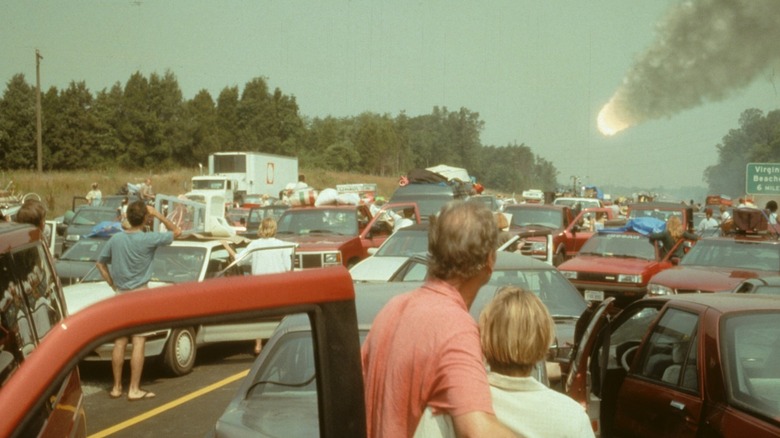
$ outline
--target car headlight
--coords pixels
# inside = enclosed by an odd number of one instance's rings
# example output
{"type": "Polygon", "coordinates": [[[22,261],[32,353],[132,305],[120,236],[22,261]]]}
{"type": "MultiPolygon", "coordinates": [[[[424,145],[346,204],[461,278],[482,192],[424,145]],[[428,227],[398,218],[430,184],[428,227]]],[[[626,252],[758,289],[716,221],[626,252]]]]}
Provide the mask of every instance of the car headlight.
{"type": "Polygon", "coordinates": [[[618,274],[618,280],[616,280],[620,283],[641,283],[642,279],[641,275],[618,274]]]}
{"type": "Polygon", "coordinates": [[[324,255],[323,263],[329,265],[334,264],[340,264],[341,260],[340,253],[328,253],[324,255]]]}
{"type": "Polygon", "coordinates": [[[561,270],[560,273],[564,278],[571,279],[577,279],[577,272],[575,271],[565,271],[561,270]]]}
{"type": "Polygon", "coordinates": [[[672,288],[658,284],[650,283],[647,288],[647,293],[651,295],[675,295],[676,291],[672,288]]]}
{"type": "Polygon", "coordinates": [[[80,235],[71,234],[66,236],[66,240],[74,242],[79,240],[80,239],[80,235]]]}
{"type": "Polygon", "coordinates": [[[545,252],[546,250],[546,243],[544,242],[532,242],[531,245],[531,250],[535,252],[545,252]]]}

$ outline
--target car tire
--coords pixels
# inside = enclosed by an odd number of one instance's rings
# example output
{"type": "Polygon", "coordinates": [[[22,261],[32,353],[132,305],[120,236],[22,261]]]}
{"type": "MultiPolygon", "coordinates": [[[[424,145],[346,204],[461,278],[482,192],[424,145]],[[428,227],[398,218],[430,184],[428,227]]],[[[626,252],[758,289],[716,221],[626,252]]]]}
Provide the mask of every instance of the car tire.
{"type": "Polygon", "coordinates": [[[195,332],[193,328],[183,328],[181,329],[173,329],[169,337],[163,352],[163,366],[164,370],[174,376],[179,376],[187,374],[192,371],[195,361],[197,348],[195,341],[195,332]]]}

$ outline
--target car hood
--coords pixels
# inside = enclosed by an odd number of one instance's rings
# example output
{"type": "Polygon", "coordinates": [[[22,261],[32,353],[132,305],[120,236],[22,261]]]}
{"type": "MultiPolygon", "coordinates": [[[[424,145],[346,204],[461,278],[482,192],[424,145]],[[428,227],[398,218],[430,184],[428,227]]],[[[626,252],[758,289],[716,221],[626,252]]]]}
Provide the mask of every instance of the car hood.
{"type": "Polygon", "coordinates": [[[409,256],[372,256],[365,259],[354,266],[350,270],[353,281],[388,281],[391,276],[396,272],[401,265],[408,260],[409,256]]]}
{"type": "Polygon", "coordinates": [[[606,257],[583,255],[579,255],[558,266],[559,271],[593,272],[598,273],[631,274],[640,274],[644,272],[648,266],[658,263],[656,260],[650,260],[634,258],[606,257]]]}
{"type": "MultiPolygon", "coordinates": [[[[64,297],[69,314],[73,314],[83,309],[88,306],[117,295],[117,292],[113,291],[105,281],[96,282],[80,283],[63,287],[63,291],[64,297]]],[[[149,288],[160,287],[169,283],[149,282],[149,288]]]]}
{"type": "Polygon", "coordinates": [[[768,274],[777,276],[778,272],[768,271],[754,271],[741,269],[708,267],[679,266],[663,271],[655,275],[649,282],[681,290],[712,292],[727,291],[731,290],[741,282],[746,279],[764,276],[768,274]]]}

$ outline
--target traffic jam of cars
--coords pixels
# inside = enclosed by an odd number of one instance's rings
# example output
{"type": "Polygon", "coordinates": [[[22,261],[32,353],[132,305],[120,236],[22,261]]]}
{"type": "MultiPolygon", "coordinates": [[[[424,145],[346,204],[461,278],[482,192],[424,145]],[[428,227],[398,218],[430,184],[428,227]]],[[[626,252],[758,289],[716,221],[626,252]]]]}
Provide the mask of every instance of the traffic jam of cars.
{"type": "Polygon", "coordinates": [[[145,356],[173,377],[193,373],[199,348],[220,343],[266,340],[232,398],[207,434],[216,437],[253,436],[363,436],[366,431],[359,348],[380,308],[393,297],[418,287],[426,280],[428,265],[428,227],[441,206],[453,200],[482,203],[492,210],[502,239],[490,278],[479,291],[469,311],[475,320],[500,287],[511,285],[533,292],[547,308],[555,323],[555,336],[546,358],[535,365],[532,377],[577,401],[586,412],[597,436],[779,436],[780,430],[780,236],[773,213],[745,200],[740,204],[694,205],[684,202],[615,202],[588,194],[530,193],[521,199],[475,192],[471,181],[456,176],[439,181],[423,172],[419,180],[412,178],[384,203],[373,184],[353,184],[331,189],[289,188],[283,199],[247,194],[246,205],[205,190],[192,197],[156,195],[154,206],[179,221],[186,236],[156,250],[148,290],[118,295],[94,265],[109,236],[122,231],[120,204],[104,207],[78,206],[51,226],[52,237],[29,225],[0,222],[0,285],[3,289],[0,385],[0,407],[5,414],[0,430],[2,436],[88,436],[89,412],[84,408],[87,395],[80,385],[79,363],[102,362],[109,368],[115,338],[142,330],[147,338],[145,356]],[[254,276],[252,265],[260,253],[286,250],[289,272],[254,276]],[[276,236],[284,245],[249,250],[265,217],[277,223],[276,236]],[[700,227],[697,214],[718,212],[717,232],[700,227]]]}

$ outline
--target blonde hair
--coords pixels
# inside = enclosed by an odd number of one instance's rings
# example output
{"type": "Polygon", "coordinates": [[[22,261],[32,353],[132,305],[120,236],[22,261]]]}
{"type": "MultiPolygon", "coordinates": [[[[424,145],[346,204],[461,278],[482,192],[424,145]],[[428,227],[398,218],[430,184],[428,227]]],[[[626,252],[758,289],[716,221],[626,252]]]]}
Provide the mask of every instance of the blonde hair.
{"type": "Polygon", "coordinates": [[[506,217],[503,213],[498,212],[494,213],[494,214],[496,221],[497,226],[499,230],[504,230],[509,227],[509,223],[506,217]]]}
{"type": "Polygon", "coordinates": [[[681,219],[677,216],[671,216],[667,221],[666,228],[673,240],[676,241],[682,238],[684,231],[682,225],[681,219]]]}
{"type": "Polygon", "coordinates": [[[516,286],[505,286],[498,290],[495,297],[485,306],[480,315],[479,322],[482,351],[492,371],[504,374],[503,370],[516,370],[525,376],[529,375],[536,363],[545,358],[556,334],[554,323],[544,303],[532,292],[516,286]]]}
{"type": "Polygon", "coordinates": [[[273,217],[265,217],[261,223],[258,229],[258,236],[261,238],[270,238],[275,237],[277,230],[277,223],[273,217]]]}

